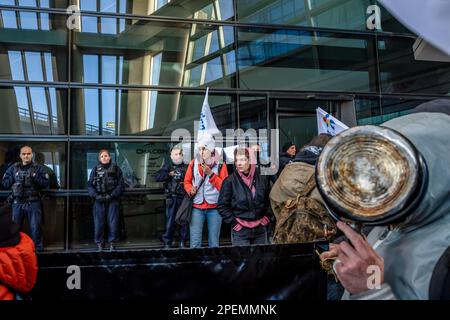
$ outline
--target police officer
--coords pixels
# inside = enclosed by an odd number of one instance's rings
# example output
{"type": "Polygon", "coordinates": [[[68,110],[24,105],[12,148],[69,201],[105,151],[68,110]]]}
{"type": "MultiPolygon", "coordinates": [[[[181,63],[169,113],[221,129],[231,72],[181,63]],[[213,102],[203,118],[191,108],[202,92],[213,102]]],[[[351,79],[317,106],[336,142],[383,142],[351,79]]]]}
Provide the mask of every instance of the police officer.
{"type": "MultiPolygon", "coordinates": [[[[183,162],[183,156],[182,149],[176,145],[171,151],[171,163],[165,163],[155,174],[156,181],[160,182],[164,182],[166,198],[166,221],[165,232],[162,237],[166,248],[170,248],[172,245],[174,232],[176,227],[175,220],[176,213],[183,199],[185,192],[183,185],[184,178],[187,166],[183,162]]],[[[181,226],[181,238],[180,247],[185,247],[185,243],[188,235],[187,225],[181,226]]]]}
{"type": "Polygon", "coordinates": [[[30,228],[31,236],[35,244],[36,251],[43,251],[43,242],[41,230],[42,218],[42,206],[40,196],[40,190],[47,188],[49,185],[49,177],[42,166],[33,162],[33,149],[29,146],[25,145],[20,148],[20,157],[21,161],[16,163],[9,167],[4,176],[2,182],[4,189],[12,188],[12,192],[10,199],[12,203],[13,219],[22,229],[25,216],[27,217],[30,228]]]}
{"type": "Polygon", "coordinates": [[[117,165],[112,163],[110,154],[108,150],[103,149],[98,153],[99,164],[92,169],[88,183],[88,191],[90,196],[95,199],[93,211],[94,218],[95,240],[98,247],[98,251],[104,250],[105,240],[104,234],[105,220],[107,220],[109,249],[113,251],[118,240],[119,236],[119,201],[124,189],[124,185],[122,171],[117,165]]]}

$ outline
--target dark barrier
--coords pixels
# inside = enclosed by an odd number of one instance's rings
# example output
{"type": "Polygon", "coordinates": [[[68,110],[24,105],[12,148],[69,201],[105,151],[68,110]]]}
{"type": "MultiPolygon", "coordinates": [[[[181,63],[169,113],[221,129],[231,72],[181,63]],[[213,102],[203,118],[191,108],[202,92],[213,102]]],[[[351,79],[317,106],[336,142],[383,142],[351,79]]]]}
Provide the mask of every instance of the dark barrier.
{"type": "Polygon", "coordinates": [[[31,295],[34,300],[112,299],[190,300],[199,301],[206,301],[222,299],[245,300],[274,300],[285,299],[326,300],[326,275],[320,266],[319,260],[315,250],[320,243],[298,244],[188,249],[150,250],[134,250],[110,252],[88,252],[46,253],[38,255],[39,265],[38,281],[31,295]],[[68,289],[77,285],[77,275],[81,289],[68,289]]]}

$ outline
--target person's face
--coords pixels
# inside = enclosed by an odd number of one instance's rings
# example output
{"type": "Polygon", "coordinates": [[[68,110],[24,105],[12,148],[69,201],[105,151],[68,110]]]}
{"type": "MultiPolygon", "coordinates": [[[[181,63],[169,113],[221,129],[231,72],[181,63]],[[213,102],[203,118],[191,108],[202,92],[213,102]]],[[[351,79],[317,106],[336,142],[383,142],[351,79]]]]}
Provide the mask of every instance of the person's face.
{"type": "Polygon", "coordinates": [[[201,148],[200,151],[201,156],[204,161],[208,160],[212,155],[211,151],[205,148],[201,148]]]}
{"type": "Polygon", "coordinates": [[[296,152],[296,148],[295,145],[293,145],[287,150],[287,154],[289,154],[291,156],[295,156],[296,152]]]}
{"type": "Polygon", "coordinates": [[[25,147],[20,150],[20,157],[24,165],[28,164],[32,162],[32,149],[28,147],[25,147]]]}
{"type": "Polygon", "coordinates": [[[99,160],[101,164],[107,164],[109,163],[111,159],[110,155],[106,152],[102,152],[99,157],[99,160]]]}
{"type": "Polygon", "coordinates": [[[183,160],[183,156],[181,150],[177,149],[173,149],[171,152],[171,159],[174,164],[181,164],[183,160]]]}
{"type": "Polygon", "coordinates": [[[249,159],[244,155],[237,155],[236,158],[236,167],[238,171],[243,172],[248,172],[250,165],[249,159]]]}

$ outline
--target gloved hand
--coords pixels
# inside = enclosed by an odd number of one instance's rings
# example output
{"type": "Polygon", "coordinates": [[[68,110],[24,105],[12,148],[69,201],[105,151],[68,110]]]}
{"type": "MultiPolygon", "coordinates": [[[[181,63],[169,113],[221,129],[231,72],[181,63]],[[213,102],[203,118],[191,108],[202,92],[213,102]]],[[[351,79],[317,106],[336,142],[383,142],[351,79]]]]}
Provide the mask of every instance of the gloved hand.
{"type": "Polygon", "coordinates": [[[110,194],[106,194],[104,197],[104,201],[106,202],[110,202],[112,200],[112,196],[110,194]]]}
{"type": "Polygon", "coordinates": [[[101,203],[105,201],[105,199],[104,195],[98,194],[95,196],[95,200],[101,202],[101,203]]]}

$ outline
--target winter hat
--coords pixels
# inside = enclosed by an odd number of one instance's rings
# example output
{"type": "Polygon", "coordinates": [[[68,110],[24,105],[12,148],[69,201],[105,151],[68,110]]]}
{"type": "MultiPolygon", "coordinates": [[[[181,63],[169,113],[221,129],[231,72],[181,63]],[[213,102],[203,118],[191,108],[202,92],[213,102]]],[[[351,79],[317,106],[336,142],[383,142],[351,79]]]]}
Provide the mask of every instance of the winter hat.
{"type": "Polygon", "coordinates": [[[198,143],[198,148],[205,148],[212,152],[215,150],[215,143],[214,139],[211,135],[205,134],[201,137],[201,138],[198,143]]]}
{"type": "Polygon", "coordinates": [[[290,142],[285,143],[282,148],[282,152],[287,152],[287,151],[291,146],[295,145],[292,141],[288,141],[290,142]]]}
{"type": "Polygon", "coordinates": [[[16,246],[20,241],[21,238],[20,233],[20,229],[18,225],[12,220],[12,214],[9,206],[2,205],[0,208],[0,248],[16,246]]]}

